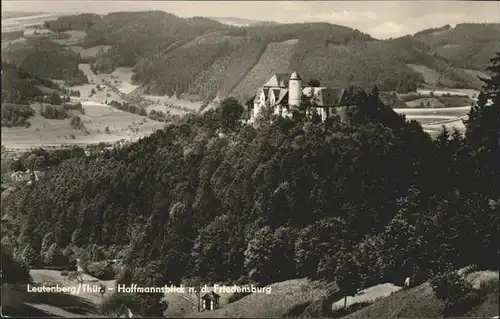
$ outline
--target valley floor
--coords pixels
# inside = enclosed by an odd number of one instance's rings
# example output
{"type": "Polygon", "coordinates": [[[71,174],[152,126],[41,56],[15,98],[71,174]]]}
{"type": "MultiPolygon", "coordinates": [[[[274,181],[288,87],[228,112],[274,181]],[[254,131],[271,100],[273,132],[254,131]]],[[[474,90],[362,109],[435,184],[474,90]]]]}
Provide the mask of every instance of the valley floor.
{"type": "Polygon", "coordinates": [[[110,106],[95,102],[85,100],[82,104],[85,111],[84,115],[78,114],[84,123],[87,132],[75,129],[70,126],[70,119],[58,120],[47,119],[39,114],[40,106],[38,103],[31,106],[37,113],[34,117],[30,118],[31,127],[27,128],[19,127],[8,128],[3,126],[1,130],[2,136],[2,145],[7,148],[18,149],[48,146],[57,146],[62,144],[69,145],[78,145],[83,146],[89,144],[97,144],[101,142],[112,143],[122,140],[129,140],[133,141],[150,134],[156,129],[160,129],[164,127],[164,123],[152,120],[146,117],[118,110],[110,106]],[[106,134],[106,128],[110,130],[106,134]]]}

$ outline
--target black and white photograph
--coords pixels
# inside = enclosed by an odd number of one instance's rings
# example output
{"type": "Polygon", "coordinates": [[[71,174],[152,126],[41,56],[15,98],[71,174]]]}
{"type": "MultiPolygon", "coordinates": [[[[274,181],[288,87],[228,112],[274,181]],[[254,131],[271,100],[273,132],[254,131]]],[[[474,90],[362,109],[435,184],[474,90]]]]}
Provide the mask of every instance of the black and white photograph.
{"type": "Polygon", "coordinates": [[[500,224],[500,1],[108,1],[2,0],[1,27],[1,282],[0,315],[9,318],[499,318],[500,224]]]}

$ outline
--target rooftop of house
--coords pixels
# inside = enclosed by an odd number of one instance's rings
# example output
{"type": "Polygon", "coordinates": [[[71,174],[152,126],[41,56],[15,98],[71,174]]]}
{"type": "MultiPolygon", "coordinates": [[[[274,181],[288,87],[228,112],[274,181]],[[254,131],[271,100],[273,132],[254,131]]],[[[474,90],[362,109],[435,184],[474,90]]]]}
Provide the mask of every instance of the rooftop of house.
{"type": "Polygon", "coordinates": [[[209,292],[205,294],[200,298],[204,299],[213,300],[218,300],[220,297],[221,296],[216,293],[212,291],[210,292],[209,292]]]}
{"type": "Polygon", "coordinates": [[[286,73],[277,73],[279,74],[275,74],[262,86],[267,87],[281,87],[283,88],[288,87],[288,82],[290,78],[290,74],[286,73]]]}
{"type": "Polygon", "coordinates": [[[315,87],[304,87],[302,91],[304,95],[314,98],[313,102],[314,102],[319,106],[332,106],[339,105],[344,98],[345,90],[341,88],[316,87],[315,87]]]}
{"type": "MultiPolygon", "coordinates": [[[[283,73],[274,74],[263,86],[259,87],[255,96],[254,99],[260,99],[263,93],[266,102],[268,101],[272,92],[274,96],[276,104],[281,104],[287,102],[289,89],[288,88],[288,80],[301,79],[300,75],[295,71],[291,74],[283,73]]],[[[304,95],[314,97],[314,102],[318,107],[331,106],[335,106],[340,104],[346,91],[342,88],[335,88],[323,86],[317,87],[306,86],[301,88],[304,95]]]]}

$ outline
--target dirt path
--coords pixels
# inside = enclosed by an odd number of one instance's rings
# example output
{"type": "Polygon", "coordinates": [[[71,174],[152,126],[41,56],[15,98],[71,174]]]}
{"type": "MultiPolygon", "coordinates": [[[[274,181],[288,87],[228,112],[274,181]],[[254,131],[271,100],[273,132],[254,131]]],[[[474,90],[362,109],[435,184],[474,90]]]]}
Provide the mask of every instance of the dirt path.
{"type": "MultiPolygon", "coordinates": [[[[386,297],[390,295],[394,292],[398,291],[402,288],[389,283],[386,283],[367,288],[361,291],[354,297],[350,296],[347,297],[347,306],[357,303],[368,302],[372,302],[377,299],[386,297]]],[[[332,309],[338,309],[344,307],[344,298],[340,299],[332,305],[332,309]]]]}

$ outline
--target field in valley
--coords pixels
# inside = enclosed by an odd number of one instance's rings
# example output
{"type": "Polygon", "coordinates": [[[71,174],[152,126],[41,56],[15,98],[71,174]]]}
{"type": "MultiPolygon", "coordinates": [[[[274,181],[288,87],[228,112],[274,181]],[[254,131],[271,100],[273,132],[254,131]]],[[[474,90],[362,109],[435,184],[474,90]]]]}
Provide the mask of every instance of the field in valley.
{"type": "Polygon", "coordinates": [[[433,137],[435,137],[441,132],[443,124],[449,131],[456,129],[463,133],[465,132],[465,126],[462,120],[466,119],[471,106],[470,104],[465,102],[467,98],[456,97],[453,95],[464,95],[473,100],[478,96],[479,91],[474,89],[457,89],[441,88],[437,89],[419,88],[416,93],[427,96],[431,93],[438,98],[422,98],[406,102],[407,108],[395,108],[394,111],[405,115],[408,120],[415,120],[422,124],[423,129],[433,137]],[[443,101],[456,99],[452,102],[456,105],[461,103],[463,99],[464,106],[448,107],[437,99],[444,99],[443,101]],[[441,98],[444,94],[451,95],[451,97],[441,98]],[[419,107],[423,104],[426,107],[419,107]]]}
{"type": "Polygon", "coordinates": [[[150,134],[155,130],[164,127],[164,123],[154,121],[145,117],[130,113],[118,110],[110,106],[90,101],[83,101],[83,107],[86,114],[78,114],[84,123],[87,132],[75,129],[70,126],[70,119],[58,120],[47,119],[39,115],[40,105],[35,104],[32,106],[38,114],[28,120],[33,124],[28,128],[14,127],[12,128],[2,127],[1,131],[2,135],[1,140],[3,145],[8,148],[30,148],[40,146],[55,146],[63,144],[73,144],[77,145],[94,144],[102,142],[111,143],[119,141],[124,139],[133,141],[150,134]],[[106,133],[106,127],[109,128],[109,133],[106,133]]]}
{"type": "Polygon", "coordinates": [[[470,109],[470,106],[463,106],[465,107],[447,108],[410,108],[394,109],[395,112],[405,115],[408,120],[415,120],[421,123],[423,129],[433,137],[437,136],[442,129],[443,124],[448,130],[458,129],[461,133],[465,133],[465,126],[462,120],[467,118],[467,115],[470,109]]]}
{"type": "Polygon", "coordinates": [[[432,91],[435,96],[440,96],[445,94],[456,95],[466,95],[472,98],[477,96],[479,94],[479,90],[473,89],[454,89],[448,88],[442,87],[444,88],[433,89],[425,88],[421,88],[417,89],[417,93],[424,94],[422,95],[427,95],[431,93],[432,91]]]}
{"type": "MultiPolygon", "coordinates": [[[[133,84],[131,80],[133,73],[131,68],[125,67],[121,67],[109,74],[95,74],[90,68],[89,64],[80,64],[79,67],[84,73],[92,84],[74,87],[80,91],[83,97],[87,97],[92,89],[98,84],[109,83],[118,90],[122,94],[127,95],[132,93],[140,87],[133,84]]],[[[178,99],[174,97],[149,95],[144,95],[140,94],[141,98],[147,101],[148,111],[153,110],[167,112],[173,115],[184,115],[190,112],[197,112],[201,105],[201,102],[191,102],[186,100],[178,99]]],[[[123,97],[112,91],[110,87],[100,91],[96,90],[96,94],[89,99],[102,102],[114,100],[119,102],[123,101],[123,97]]]]}
{"type": "Polygon", "coordinates": [[[166,96],[147,95],[143,95],[144,98],[151,103],[148,109],[153,109],[158,111],[169,112],[173,115],[184,115],[190,112],[197,112],[200,108],[203,102],[193,102],[166,96]]]}

